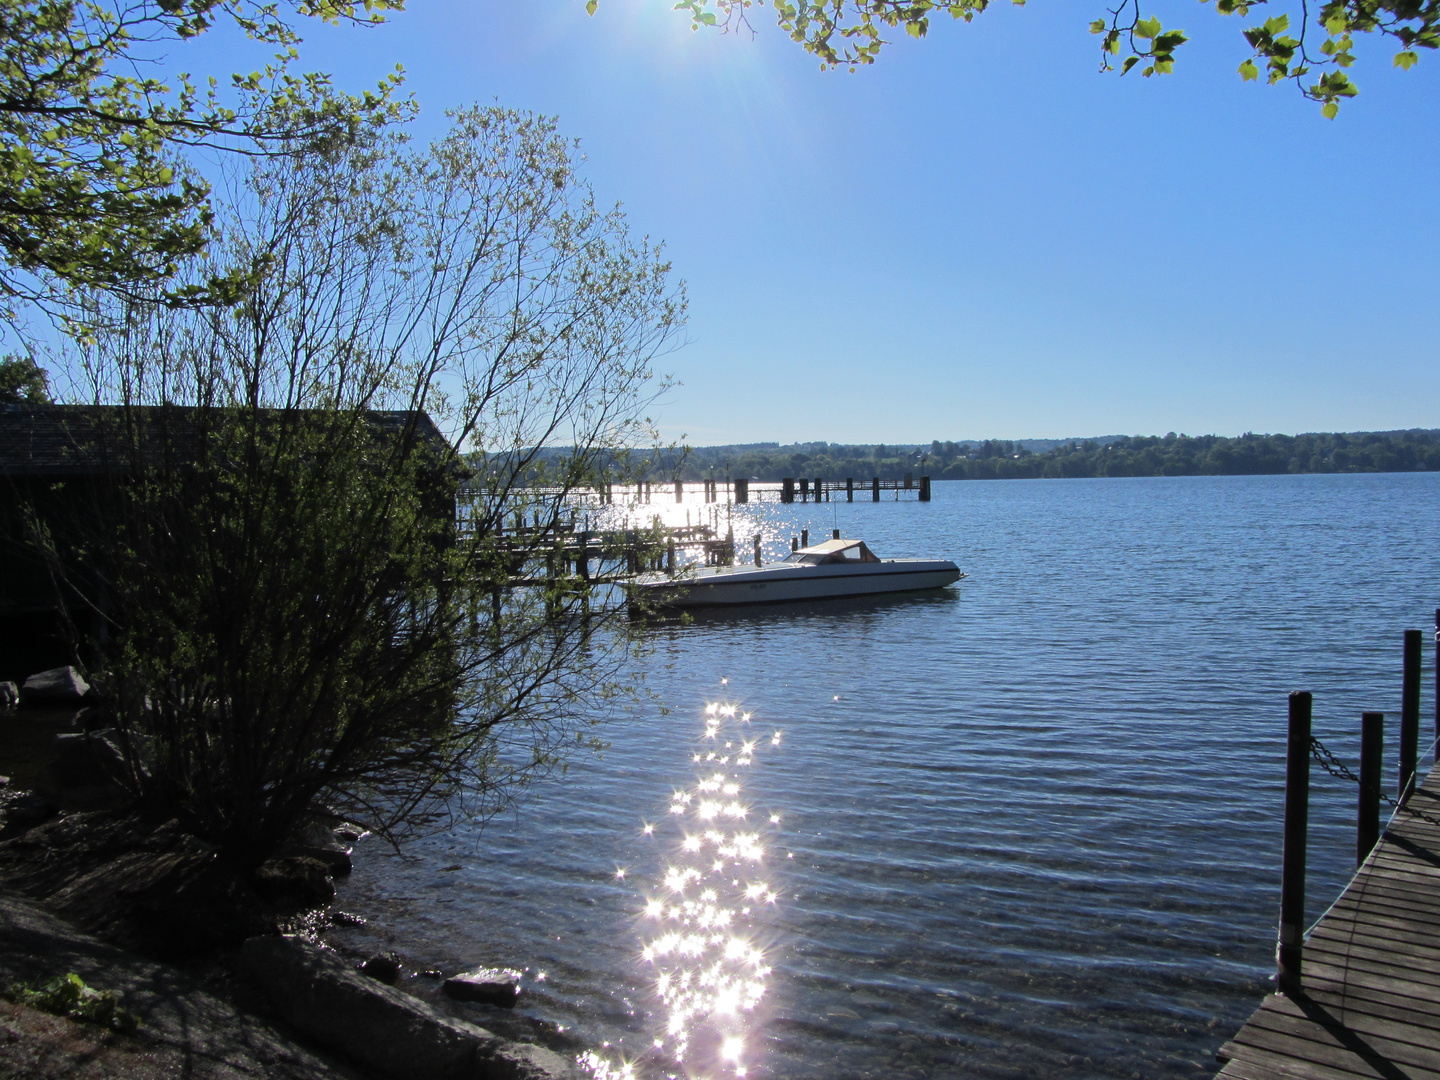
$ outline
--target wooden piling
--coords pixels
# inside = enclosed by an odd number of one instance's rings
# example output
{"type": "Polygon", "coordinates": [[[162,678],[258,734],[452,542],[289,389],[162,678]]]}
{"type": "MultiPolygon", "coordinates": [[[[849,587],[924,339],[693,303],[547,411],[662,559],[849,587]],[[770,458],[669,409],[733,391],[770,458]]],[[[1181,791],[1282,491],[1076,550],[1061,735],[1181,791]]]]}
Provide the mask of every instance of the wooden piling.
{"type": "Polygon", "coordinates": [[[878,503],[880,500],[880,480],[877,476],[872,479],[872,501],[878,503]]]}
{"type": "Polygon", "coordinates": [[[803,503],[809,503],[810,483],[808,478],[803,477],[799,479],[799,494],[803,503]]]}
{"type": "Polygon", "coordinates": [[[1287,750],[1278,963],[1278,990],[1290,997],[1301,990],[1304,919],[1306,846],[1308,826],[1309,771],[1312,752],[1311,722],[1312,694],[1299,690],[1289,695],[1289,724],[1287,750]]]}
{"type": "Polygon", "coordinates": [[[1384,714],[1379,712],[1364,712],[1362,716],[1360,775],[1357,815],[1357,866],[1362,865],[1380,837],[1380,802],[1383,766],[1383,734],[1384,714]]]}
{"type": "Polygon", "coordinates": [[[748,479],[741,478],[734,481],[734,500],[736,504],[747,504],[749,492],[748,487],[748,479]]]}
{"type": "Polygon", "coordinates": [[[824,490],[821,478],[816,477],[813,482],[813,489],[816,503],[822,501],[822,494],[824,490]]]}
{"type": "Polygon", "coordinates": [[[782,478],[781,501],[786,504],[793,503],[795,498],[795,482],[794,478],[782,478]]]}
{"type": "Polygon", "coordinates": [[[840,530],[836,528],[832,530],[832,539],[836,540],[840,540],[840,530]]]}
{"type": "Polygon", "coordinates": [[[927,502],[931,501],[931,480],[929,476],[923,475],[920,478],[920,482],[918,500],[921,502],[927,502]]]}
{"type": "MultiPolygon", "coordinates": [[[[847,502],[853,503],[854,499],[854,479],[847,477],[846,484],[847,502]]],[[[1440,611],[1437,611],[1437,625],[1440,625],[1440,611]]],[[[1437,717],[1440,717],[1440,712],[1437,712],[1437,717]]],[[[1440,719],[1436,721],[1440,724],[1440,719]]]]}
{"type": "Polygon", "coordinates": [[[903,482],[904,490],[908,491],[912,489],[913,485],[913,474],[908,472],[903,474],[903,482]]]}
{"type": "Polygon", "coordinates": [[[753,539],[753,548],[754,564],[757,568],[762,566],[761,545],[761,536],[757,532],[753,539]]]}
{"type": "Polygon", "coordinates": [[[800,541],[800,547],[805,548],[809,548],[808,535],[808,529],[802,529],[800,541]]]}
{"type": "Polygon", "coordinates": [[[798,538],[792,535],[791,540],[791,544],[792,552],[798,551],[799,547],[799,543],[798,538]]]}
{"type": "Polygon", "coordinates": [[[1421,636],[1420,630],[1406,630],[1404,634],[1400,742],[1400,768],[1397,801],[1403,804],[1409,797],[1414,785],[1418,756],[1420,660],[1421,636]]]}

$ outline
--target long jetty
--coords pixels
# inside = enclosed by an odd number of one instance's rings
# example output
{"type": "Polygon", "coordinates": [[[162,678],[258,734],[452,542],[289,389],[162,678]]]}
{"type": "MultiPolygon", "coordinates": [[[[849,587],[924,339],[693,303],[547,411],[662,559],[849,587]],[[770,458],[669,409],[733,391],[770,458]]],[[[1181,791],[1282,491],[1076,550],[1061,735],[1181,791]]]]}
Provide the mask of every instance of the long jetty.
{"type": "MultiPolygon", "coordinates": [[[[1383,833],[1378,829],[1382,713],[1363,714],[1361,774],[1353,777],[1310,736],[1310,694],[1291,695],[1285,848],[1282,884],[1278,992],[1268,995],[1235,1037],[1218,1051],[1222,1078],[1249,1080],[1440,1080],[1440,768],[1416,786],[1419,718],[1420,631],[1405,633],[1397,810],[1383,833]],[[1337,902],[1305,936],[1300,933],[1304,907],[1304,864],[1309,762],[1313,755],[1330,771],[1358,782],[1357,872],[1337,902]]],[[[1436,755],[1440,758],[1440,688],[1436,686],[1436,755]]],[[[1440,611],[1436,611],[1436,650],[1440,663],[1440,611]]]]}
{"type": "MultiPolygon", "coordinates": [[[[922,502],[932,501],[932,480],[928,475],[915,476],[907,473],[898,479],[848,477],[842,480],[819,478],[784,478],[777,482],[754,481],[743,478],[709,479],[697,481],[643,481],[624,483],[602,481],[589,488],[563,488],[563,496],[572,503],[645,505],[673,500],[677,504],[698,500],[703,503],[739,505],[767,501],[784,503],[844,501],[899,501],[912,498],[922,502]]],[[[524,489],[538,496],[562,493],[562,489],[534,488],[524,489]]],[[[488,494],[484,489],[462,486],[461,493],[488,494]]]]}

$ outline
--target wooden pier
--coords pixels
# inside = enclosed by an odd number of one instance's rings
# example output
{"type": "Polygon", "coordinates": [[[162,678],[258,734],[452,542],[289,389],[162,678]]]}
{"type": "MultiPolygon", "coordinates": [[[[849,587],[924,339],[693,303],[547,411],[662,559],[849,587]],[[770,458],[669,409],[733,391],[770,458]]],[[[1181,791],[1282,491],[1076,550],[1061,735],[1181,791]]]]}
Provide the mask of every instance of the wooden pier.
{"type": "Polygon", "coordinates": [[[1440,775],[1437,771],[1420,787],[1384,834],[1341,897],[1303,943],[1299,991],[1269,995],[1237,1035],[1217,1053],[1224,1066],[1219,1076],[1241,1080],[1378,1078],[1382,1080],[1440,1080],[1440,827],[1409,810],[1440,820],[1440,775]]]}
{"type": "MultiPolygon", "coordinates": [[[[1277,992],[1267,996],[1237,1035],[1216,1054],[1224,1066],[1219,1076],[1240,1080],[1440,1080],[1440,767],[1417,788],[1421,631],[1408,629],[1404,635],[1402,701],[1396,812],[1382,835],[1378,829],[1383,746],[1381,713],[1363,713],[1360,775],[1351,774],[1311,733],[1311,695],[1302,691],[1291,695],[1277,992]],[[1310,761],[1313,755],[1332,774],[1358,782],[1357,871],[1340,898],[1306,936],[1302,936],[1310,761]]],[[[1435,756],[1440,759],[1440,685],[1436,685],[1435,756]]],[[[1437,609],[1435,642],[1440,667],[1440,613],[1437,609]]]]}

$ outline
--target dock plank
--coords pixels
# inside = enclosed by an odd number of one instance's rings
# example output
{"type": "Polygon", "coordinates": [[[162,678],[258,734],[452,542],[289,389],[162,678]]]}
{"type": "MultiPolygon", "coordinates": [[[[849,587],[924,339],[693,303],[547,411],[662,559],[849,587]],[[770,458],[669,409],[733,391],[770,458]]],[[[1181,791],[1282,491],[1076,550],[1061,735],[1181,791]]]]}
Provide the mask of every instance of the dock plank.
{"type": "MultiPolygon", "coordinates": [[[[1293,996],[1271,994],[1234,1037],[1216,1055],[1224,1064],[1219,1076],[1235,1080],[1440,1080],[1440,826],[1403,812],[1394,818],[1377,848],[1304,943],[1301,991],[1293,996]]],[[[1440,818],[1440,769],[1414,794],[1412,805],[1440,818]]]]}

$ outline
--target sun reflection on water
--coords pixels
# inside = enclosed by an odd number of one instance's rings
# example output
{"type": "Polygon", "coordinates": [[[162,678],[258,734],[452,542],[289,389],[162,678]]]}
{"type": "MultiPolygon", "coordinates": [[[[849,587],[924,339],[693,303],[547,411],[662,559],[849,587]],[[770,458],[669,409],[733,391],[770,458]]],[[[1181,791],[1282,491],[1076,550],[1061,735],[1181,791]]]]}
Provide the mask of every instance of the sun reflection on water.
{"type": "Polygon", "coordinates": [[[728,702],[711,702],[703,708],[701,745],[721,748],[693,753],[694,782],[673,791],[669,801],[670,833],[662,836],[660,825],[642,821],[642,834],[666,845],[662,868],[640,898],[641,959],[652,982],[658,1008],[652,1044],[640,1060],[615,1062],[591,1051],[578,1062],[598,1080],[629,1080],[653,1074],[699,1078],[747,1077],[753,1072],[758,1051],[756,1009],[764,996],[771,967],[762,938],[778,896],[765,871],[768,839],[780,822],[779,814],[756,815],[765,826],[750,826],[751,807],[745,796],[745,771],[754,765],[758,739],[747,739],[738,726],[751,720],[751,714],[728,702]]]}

